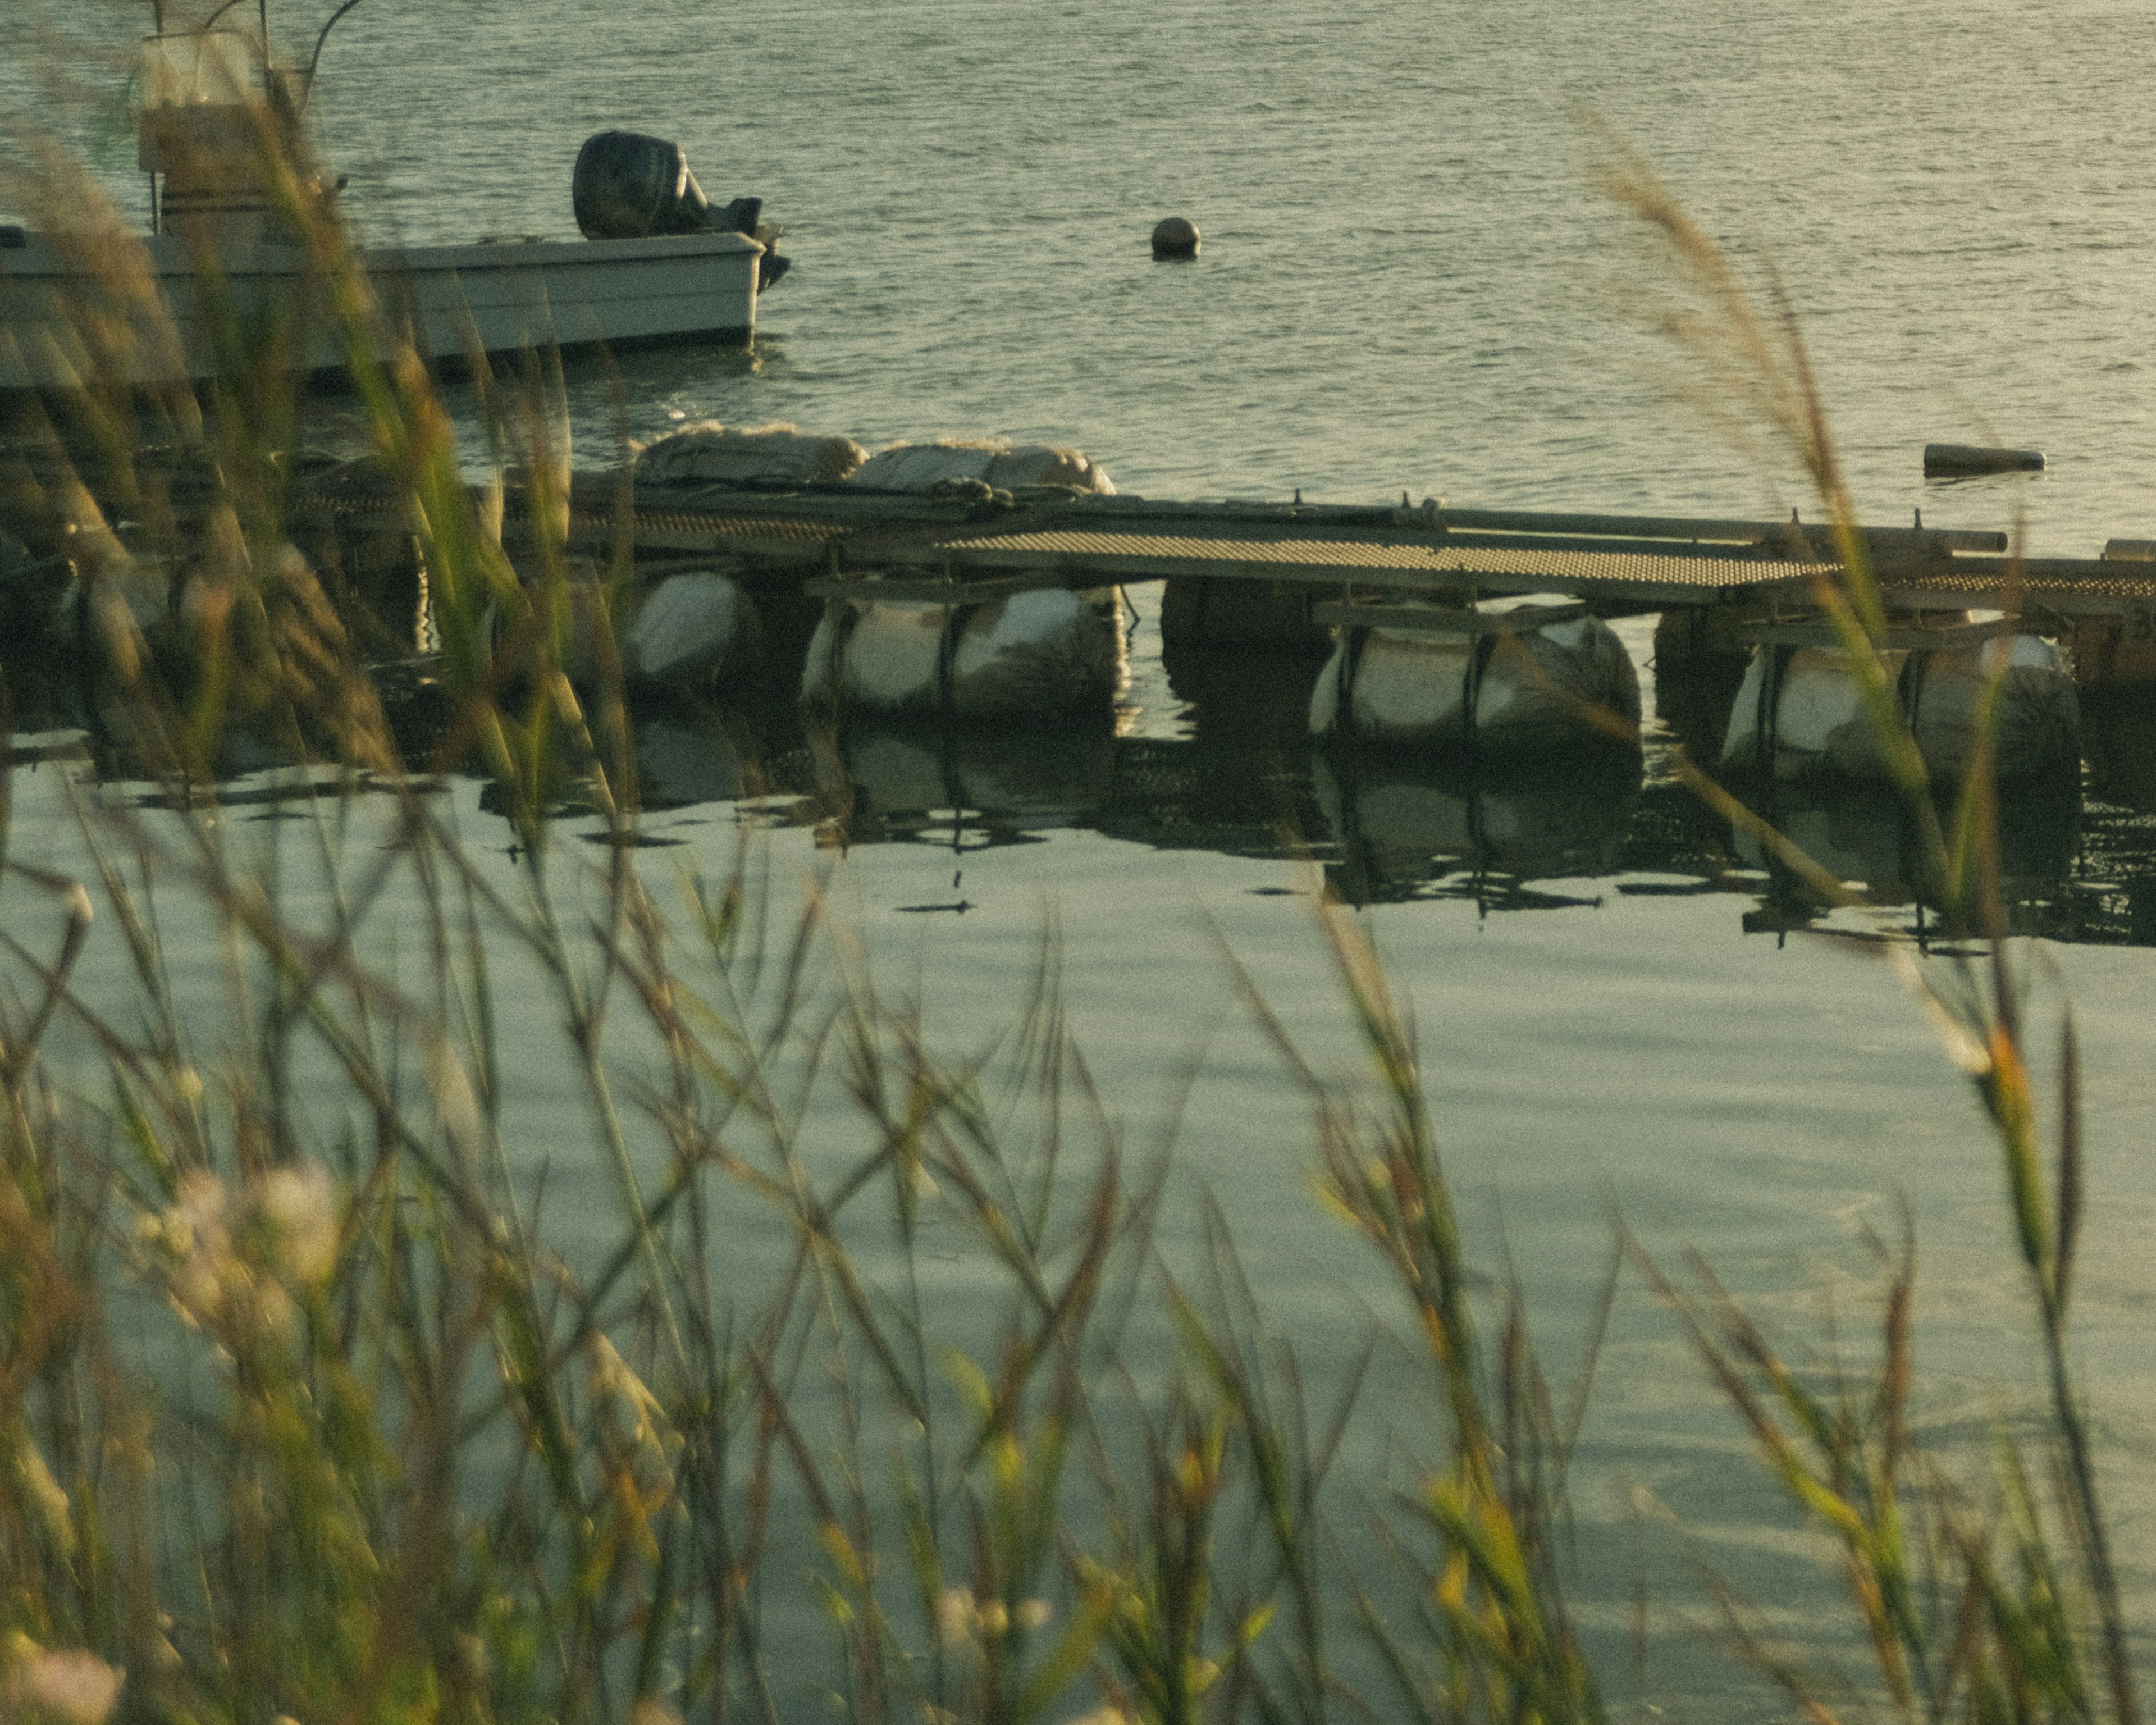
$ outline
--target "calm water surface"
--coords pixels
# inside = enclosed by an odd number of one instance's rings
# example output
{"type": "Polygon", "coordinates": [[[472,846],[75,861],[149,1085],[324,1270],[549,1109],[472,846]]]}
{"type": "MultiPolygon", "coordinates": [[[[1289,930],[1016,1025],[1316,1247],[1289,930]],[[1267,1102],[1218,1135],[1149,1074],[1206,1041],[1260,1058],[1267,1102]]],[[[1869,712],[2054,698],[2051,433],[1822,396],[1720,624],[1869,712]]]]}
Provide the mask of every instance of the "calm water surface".
{"type": "MultiPolygon", "coordinates": [[[[2156,170],[2144,124],[2156,45],[2138,4],[1825,0],[1806,5],[1371,0],[1348,11],[1250,0],[600,5],[594,0],[371,0],[331,39],[317,117],[365,224],[410,239],[569,231],[569,168],[587,133],[620,125],[680,138],[711,194],[762,193],[798,267],[765,304],[756,349],[625,361],[625,429],[648,437],[683,417],[848,432],[866,442],[959,433],[1074,442],[1145,495],[1318,497],[1746,514],[1809,504],[1787,465],[1737,448],[1683,398],[1683,364],[1639,315],[1666,280],[1594,182],[1591,114],[1645,152],[1702,222],[1748,260],[1771,254],[1807,331],[1866,519],[2011,527],[2059,555],[2155,531],[2156,170]],[[2050,453],[2035,480],[1928,486],[1921,444],[1994,438],[2050,453]],[[1170,212],[1205,231],[1195,263],[1156,266],[1145,237],[1170,212]]],[[[1163,665],[1143,588],[1121,733],[1048,747],[860,738],[847,764],[857,809],[839,891],[889,986],[916,995],[954,1047],[992,1034],[1058,918],[1073,1023],[1133,1137],[1156,1127],[1190,1048],[1209,1055],[1178,1152],[1183,1176],[1222,1197],[1275,1317],[1321,1359],[1367,1320],[1360,1259],[1310,1202],[1304,1116],[1235,1004],[1212,943],[1217,932],[1321,1053],[1348,1052],[1284,821],[1336,893],[1361,904],[1418,1020],[1449,1157],[1486,1263],[1518,1266],[1553,1363],[1568,1365],[1609,1255],[1613,1209],[1656,1244],[1695,1243],[1746,1296],[1801,1337],[1906,1199],[1923,1240],[1932,1426],[1977,1441],[2020,1389],[2010,1358],[2022,1331],[1992,1171],[1968,1096],[1855,922],[1815,914],[1661,776],[1662,729],[1640,772],[1550,787],[1338,770],[1301,745],[1294,680],[1163,665]]],[[[2156,1421],[2147,1240],[2156,1222],[2156,844],[2144,715],[2097,713],[2082,809],[2017,814],[2008,857],[2030,971],[2076,1002],[2090,1070],[2092,1215],[2081,1301],[2122,1547],[2145,1597],[2156,1589],[2156,1421]]],[[[1635,1676],[1624,1644],[1635,1573],[1673,1569],[1661,1504],[1789,1625],[1819,1595],[1664,1314],[1635,1286],[1620,1303],[1577,1485],[1585,1612],[1614,1687],[1640,1702],[1772,1711],[1699,1640],[1665,1624],[1635,1676]]],[[[751,810],[693,728],[662,715],[645,726],[651,834],[715,862],[755,818],[782,879],[830,860],[812,838],[833,788],[801,770],[751,810]]],[[[1843,874],[1872,883],[1916,931],[1893,814],[1855,802],[1780,813],[1843,874]]],[[[608,459],[618,421],[608,381],[593,368],[576,383],[580,454],[608,459]]],[[[552,1027],[531,1027],[523,1100],[544,1155],[552,1027]]],[[[125,141],[80,121],[123,197],[138,198],[125,141]]],[[[33,100],[21,46],[0,23],[0,98],[33,100]]],[[[67,854],[62,824],[27,798],[18,841],[67,854]]],[[[506,831],[460,786],[465,832],[500,850],[506,831]]],[[[1648,624],[1625,625],[1652,696],[1651,653],[1648,624]]]]}

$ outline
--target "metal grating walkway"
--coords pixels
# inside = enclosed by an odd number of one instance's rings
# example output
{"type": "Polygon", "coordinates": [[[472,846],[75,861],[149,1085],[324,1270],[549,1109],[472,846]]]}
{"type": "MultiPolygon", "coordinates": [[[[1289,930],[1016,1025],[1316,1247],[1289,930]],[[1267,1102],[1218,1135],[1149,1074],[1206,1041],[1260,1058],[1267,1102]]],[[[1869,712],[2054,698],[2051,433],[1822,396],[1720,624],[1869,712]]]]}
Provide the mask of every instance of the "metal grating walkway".
{"type": "Polygon", "coordinates": [[[1748,591],[1804,583],[1833,565],[1764,557],[1748,548],[1689,546],[1671,549],[1474,542],[1460,535],[1435,542],[1296,532],[1210,534],[1052,529],[951,536],[919,555],[926,562],[942,555],[969,567],[1086,570],[1118,573],[1125,579],[1191,574],[1403,586],[1402,577],[1424,578],[1432,585],[1511,590],[1691,589],[1697,600],[1741,588],[1748,591]]]}
{"type": "MultiPolygon", "coordinates": [[[[839,485],[786,491],[730,490],[706,485],[688,489],[637,488],[630,535],[639,552],[731,557],[755,572],[816,578],[818,586],[878,579],[908,586],[1101,586],[1167,578],[1295,583],[1378,598],[1388,593],[1466,598],[1530,593],[1568,593],[1607,613],[1722,603],[1804,603],[1811,582],[1837,569],[1821,526],[1775,522],[1419,507],[1185,502],[1054,493],[894,494],[839,485]]],[[[1887,602],[1917,609],[2000,608],[2037,618],[2128,617],[2156,630],[2156,562],[2010,558],[2004,534],[1922,528],[1860,528],[1887,602]]],[[[594,549],[614,539],[619,480],[579,477],[574,497],[580,536],[594,549]]]]}

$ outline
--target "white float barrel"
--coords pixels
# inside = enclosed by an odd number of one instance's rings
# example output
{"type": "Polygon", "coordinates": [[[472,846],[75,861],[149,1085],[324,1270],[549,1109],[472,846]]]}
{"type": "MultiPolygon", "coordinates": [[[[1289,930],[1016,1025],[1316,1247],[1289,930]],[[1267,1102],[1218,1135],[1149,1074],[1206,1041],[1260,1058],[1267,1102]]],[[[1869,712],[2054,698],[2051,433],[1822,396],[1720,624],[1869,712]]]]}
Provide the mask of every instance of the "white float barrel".
{"type": "Polygon", "coordinates": [[[1589,740],[1607,738],[1609,721],[1635,726],[1640,711],[1637,672],[1621,643],[1601,620],[1587,615],[1517,633],[1474,635],[1382,628],[1344,628],[1312,691],[1311,731],[1457,755],[1563,755],[1589,740]]]}
{"type": "Polygon", "coordinates": [[[1003,490],[1029,486],[1050,485],[1110,495],[1116,489],[1104,470],[1078,450],[1045,444],[1018,445],[993,441],[900,444],[877,453],[850,475],[851,482],[868,489],[921,494],[954,480],[971,480],[1003,490]]]}
{"type": "Polygon", "coordinates": [[[1125,666],[1114,604],[1087,594],[1049,587],[970,604],[916,599],[834,599],[810,645],[803,685],[803,701],[874,715],[1049,721],[1074,712],[1106,710],[1122,685],[1125,666]]]}
{"type": "MultiPolygon", "coordinates": [[[[754,603],[738,578],[738,564],[676,570],[633,580],[610,595],[601,567],[588,557],[567,559],[561,649],[562,668],[574,685],[588,688],[599,681],[604,630],[611,629],[622,679],[630,686],[706,693],[749,669],[761,634],[754,603]]],[[[499,644],[505,622],[497,614],[492,626],[499,644]]]]}
{"type": "MultiPolygon", "coordinates": [[[[1994,745],[1997,777],[2007,780],[2032,778],[2068,768],[2078,757],[2078,704],[2072,680],[2059,649],[2038,636],[2019,634],[1943,648],[1888,648],[1881,657],[1895,685],[1897,704],[1932,776],[1944,782],[1960,779],[1972,762],[1985,683],[2003,665],[1994,745]]],[[[1840,649],[1768,644],[1756,649],[1735,701],[1721,756],[1724,768],[1766,769],[1784,780],[1820,776],[1876,779],[1887,776],[1876,732],[1840,649]]]]}
{"type": "Polygon", "coordinates": [[[867,451],[849,437],[804,434],[788,424],[730,429],[715,421],[685,426],[649,444],[637,458],[634,477],[639,483],[668,485],[720,485],[774,487],[837,482],[849,478],[867,459],[867,451]]]}
{"type": "Polygon", "coordinates": [[[632,684],[676,688],[701,688],[717,682],[751,646],[757,629],[753,605],[735,573],[719,569],[681,570],[635,586],[624,596],[624,615],[616,624],[624,678],[632,684]]]}

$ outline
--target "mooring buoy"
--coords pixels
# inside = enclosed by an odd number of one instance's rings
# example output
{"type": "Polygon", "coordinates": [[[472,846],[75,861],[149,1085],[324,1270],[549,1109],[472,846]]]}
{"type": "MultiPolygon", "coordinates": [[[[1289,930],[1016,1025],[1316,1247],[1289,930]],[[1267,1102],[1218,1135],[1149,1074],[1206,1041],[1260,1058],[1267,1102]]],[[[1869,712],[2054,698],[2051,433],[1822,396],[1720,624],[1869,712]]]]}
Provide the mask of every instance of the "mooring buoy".
{"type": "Polygon", "coordinates": [[[1169,217],[1160,221],[1152,231],[1150,242],[1155,259],[1184,258],[1195,256],[1200,249],[1200,234],[1196,225],[1183,217],[1169,217]]]}
{"type": "Polygon", "coordinates": [[[1923,470],[1928,476],[1984,475],[2010,472],[2044,470],[2047,463],[2041,451],[1936,443],[1925,445],[1923,452],[1923,470]]]}

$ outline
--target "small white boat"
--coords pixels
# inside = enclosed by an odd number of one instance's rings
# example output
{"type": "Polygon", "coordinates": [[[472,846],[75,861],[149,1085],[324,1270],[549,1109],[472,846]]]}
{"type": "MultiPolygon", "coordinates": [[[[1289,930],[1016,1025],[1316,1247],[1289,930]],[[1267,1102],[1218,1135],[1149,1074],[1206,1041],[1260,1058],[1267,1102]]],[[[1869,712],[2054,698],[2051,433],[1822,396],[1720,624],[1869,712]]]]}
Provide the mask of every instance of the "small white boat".
{"type": "MultiPolygon", "coordinates": [[[[304,69],[276,64],[261,35],[220,24],[228,6],[202,28],[154,34],[143,45],[136,116],[139,162],[150,178],[153,231],[143,239],[141,273],[92,235],[0,225],[0,389],[73,388],[100,378],[132,383],[206,379],[240,357],[314,372],[338,365],[319,268],[269,164],[281,153],[295,161],[305,102],[328,27],[304,69]]],[[[362,250],[357,256],[382,316],[430,363],[548,345],[626,347],[692,340],[745,342],[753,332],[758,297],[787,268],[752,198],[716,208],[708,204],[676,145],[618,131],[589,139],[578,161],[572,193],[582,240],[536,239],[362,250]]],[[[300,194],[327,204],[336,192],[311,183],[300,194]]]]}

